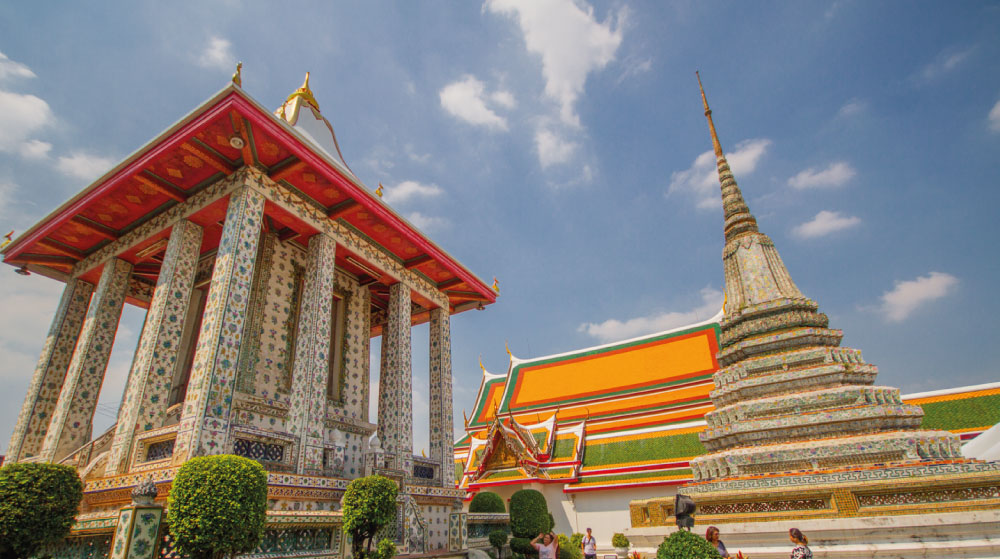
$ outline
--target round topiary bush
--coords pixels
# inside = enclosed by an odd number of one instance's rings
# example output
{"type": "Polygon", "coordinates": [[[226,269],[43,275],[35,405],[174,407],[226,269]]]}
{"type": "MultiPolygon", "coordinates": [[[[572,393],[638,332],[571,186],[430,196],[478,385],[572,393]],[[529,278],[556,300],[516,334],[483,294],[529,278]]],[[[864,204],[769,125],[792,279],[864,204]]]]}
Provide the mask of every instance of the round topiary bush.
{"type": "Polygon", "coordinates": [[[678,530],[665,539],[659,546],[657,550],[657,559],[718,559],[719,553],[708,541],[701,537],[685,530],[678,530]]]}
{"type": "Polygon", "coordinates": [[[483,491],[476,494],[473,498],[469,506],[469,513],[507,513],[505,504],[503,500],[498,494],[487,491],[483,491]]]}
{"type": "Polygon", "coordinates": [[[615,533],[612,537],[612,543],[613,547],[618,548],[625,548],[629,547],[630,543],[626,536],[622,533],[615,533]]]}
{"type": "Polygon", "coordinates": [[[503,548],[507,543],[508,539],[508,535],[506,531],[502,529],[498,529],[490,532],[488,537],[491,545],[493,547],[497,550],[497,557],[501,557],[503,548]]]}
{"type": "MultiPolygon", "coordinates": [[[[352,537],[352,553],[355,558],[360,558],[364,555],[372,556],[371,548],[373,539],[379,530],[392,522],[396,514],[396,501],[398,490],[397,484],[384,476],[373,475],[354,480],[349,484],[341,501],[344,530],[352,537]]],[[[380,557],[384,550],[382,542],[379,542],[375,555],[380,557]]]]}
{"type": "Polygon", "coordinates": [[[516,538],[534,539],[538,534],[550,531],[550,518],[544,496],[538,490],[523,489],[514,493],[510,500],[510,522],[512,534],[516,538]]]}
{"type": "Polygon", "coordinates": [[[537,551],[531,544],[531,539],[527,538],[517,538],[515,537],[510,539],[509,544],[512,552],[524,556],[531,556],[533,555],[537,557],[537,551]]]}
{"type": "Polygon", "coordinates": [[[249,552],[257,546],[265,525],[267,489],[267,475],[261,464],[251,459],[229,455],[195,457],[182,466],[174,479],[168,498],[167,523],[179,550],[195,559],[217,559],[225,556],[249,552]]]}
{"type": "Polygon", "coordinates": [[[68,466],[45,463],[14,464],[0,467],[0,559],[9,559],[32,556],[42,544],[62,539],[69,533],[82,498],[83,485],[74,468],[68,466]]]}

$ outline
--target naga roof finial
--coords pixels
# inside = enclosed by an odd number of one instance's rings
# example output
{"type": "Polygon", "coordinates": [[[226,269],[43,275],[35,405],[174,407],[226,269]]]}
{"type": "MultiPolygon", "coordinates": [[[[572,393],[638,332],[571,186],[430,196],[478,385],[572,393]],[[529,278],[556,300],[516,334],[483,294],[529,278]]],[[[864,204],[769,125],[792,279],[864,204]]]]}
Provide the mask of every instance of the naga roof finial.
{"type": "Polygon", "coordinates": [[[242,80],[241,76],[242,62],[240,61],[237,65],[236,70],[231,79],[233,84],[239,87],[242,87],[242,80]]]}

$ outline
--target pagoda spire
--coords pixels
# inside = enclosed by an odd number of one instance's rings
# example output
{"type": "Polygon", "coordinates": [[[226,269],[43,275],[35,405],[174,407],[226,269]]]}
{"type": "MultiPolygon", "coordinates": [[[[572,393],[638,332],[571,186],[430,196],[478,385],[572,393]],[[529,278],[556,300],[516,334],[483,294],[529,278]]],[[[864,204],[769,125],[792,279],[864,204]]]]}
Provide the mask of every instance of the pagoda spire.
{"type": "Polygon", "coordinates": [[[747,233],[754,233],[758,231],[757,222],[751,213],[733,176],[719,141],[705,93],[700,79],[700,75],[696,70],[696,73],[713,144],[714,152],[717,159],[717,168],[720,182],[725,221],[725,238],[728,242],[747,233]]]}

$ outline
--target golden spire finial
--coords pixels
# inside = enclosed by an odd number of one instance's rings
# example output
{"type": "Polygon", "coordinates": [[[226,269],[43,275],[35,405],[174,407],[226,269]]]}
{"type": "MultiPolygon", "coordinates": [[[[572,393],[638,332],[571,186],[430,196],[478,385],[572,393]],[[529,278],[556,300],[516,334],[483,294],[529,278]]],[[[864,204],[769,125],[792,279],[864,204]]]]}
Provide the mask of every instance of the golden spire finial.
{"type": "Polygon", "coordinates": [[[505,348],[508,355],[508,356],[512,358],[512,353],[509,347],[509,345],[507,341],[505,339],[505,348]]]}
{"type": "Polygon", "coordinates": [[[498,280],[496,276],[494,276],[493,281],[491,288],[499,295],[500,289],[499,290],[498,280]]]}
{"type": "Polygon", "coordinates": [[[708,122],[714,150],[716,157],[723,157],[723,153],[714,124],[711,116],[712,112],[708,104],[705,92],[700,79],[700,75],[698,71],[696,71],[696,76],[698,81],[705,112],[708,122]]]}
{"type": "Polygon", "coordinates": [[[306,71],[306,75],[303,84],[288,97],[286,101],[286,104],[294,99],[294,98],[299,97],[304,101],[313,107],[317,111],[321,110],[309,86],[310,73],[306,71]]]}
{"type": "Polygon", "coordinates": [[[484,365],[483,364],[482,359],[480,354],[479,361],[479,365],[484,373],[486,373],[487,372],[484,365]]]}
{"type": "Polygon", "coordinates": [[[242,87],[242,80],[241,76],[242,62],[240,61],[237,65],[235,73],[232,76],[232,83],[239,87],[242,87]]]}
{"type": "Polygon", "coordinates": [[[463,415],[465,427],[467,430],[469,425],[469,420],[465,409],[463,409],[463,415]]]}
{"type": "Polygon", "coordinates": [[[12,238],[14,234],[15,230],[11,230],[10,232],[3,236],[3,241],[0,245],[0,249],[4,248],[12,242],[12,238]]]}
{"type": "Polygon", "coordinates": [[[375,194],[380,198],[384,197],[383,196],[383,186],[381,182],[379,182],[378,186],[375,191],[375,194]]]}

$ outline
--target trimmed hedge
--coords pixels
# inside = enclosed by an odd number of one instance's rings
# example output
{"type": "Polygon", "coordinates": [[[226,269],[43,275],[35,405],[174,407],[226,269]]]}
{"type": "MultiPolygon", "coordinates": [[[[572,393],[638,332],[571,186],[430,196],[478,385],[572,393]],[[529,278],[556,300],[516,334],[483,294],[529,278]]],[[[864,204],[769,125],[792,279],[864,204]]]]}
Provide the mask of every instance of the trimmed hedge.
{"type": "Polygon", "coordinates": [[[476,494],[470,503],[469,508],[469,513],[507,513],[506,506],[503,500],[498,494],[487,491],[483,491],[476,494]]]}
{"type": "Polygon", "coordinates": [[[665,539],[659,546],[657,550],[657,559],[718,559],[719,554],[715,547],[702,537],[685,530],[678,530],[665,539]]]}
{"type": "MultiPolygon", "coordinates": [[[[354,557],[373,556],[371,551],[372,541],[379,530],[393,521],[396,514],[396,501],[398,490],[397,484],[390,479],[377,475],[373,475],[354,480],[349,484],[341,501],[343,517],[343,528],[352,536],[352,552],[354,557]]],[[[374,557],[384,559],[380,556],[384,551],[383,543],[379,542],[374,557]]]]}
{"type": "MultiPolygon", "coordinates": [[[[538,490],[523,489],[514,493],[510,500],[510,522],[512,533],[515,538],[526,538],[530,540],[534,538],[539,534],[550,531],[550,518],[544,496],[538,490]]],[[[533,547],[529,552],[534,552],[533,547]]]]}
{"type": "Polygon", "coordinates": [[[230,455],[195,457],[182,466],[174,479],[168,498],[167,523],[179,550],[195,559],[214,559],[248,552],[257,547],[265,525],[267,490],[267,474],[261,464],[251,459],[230,455]]]}
{"type": "Polygon", "coordinates": [[[508,535],[506,531],[501,529],[490,531],[488,538],[490,543],[497,551],[497,557],[501,556],[503,547],[507,544],[508,539],[508,535]]]}
{"type": "Polygon", "coordinates": [[[16,463],[0,467],[0,559],[9,559],[32,556],[42,544],[60,540],[69,534],[81,501],[83,484],[73,467],[46,463],[16,463]]]}

